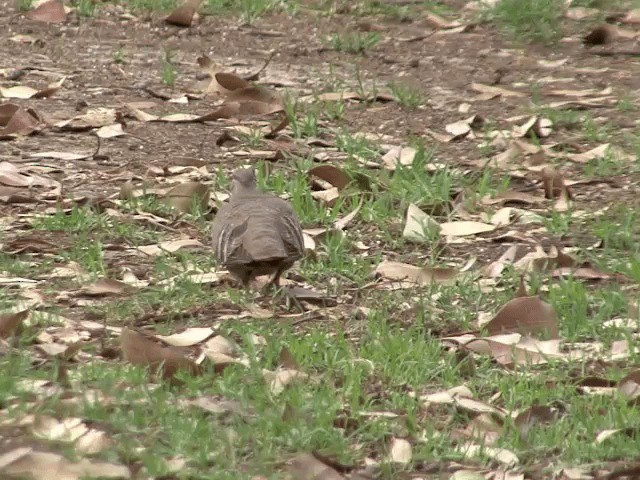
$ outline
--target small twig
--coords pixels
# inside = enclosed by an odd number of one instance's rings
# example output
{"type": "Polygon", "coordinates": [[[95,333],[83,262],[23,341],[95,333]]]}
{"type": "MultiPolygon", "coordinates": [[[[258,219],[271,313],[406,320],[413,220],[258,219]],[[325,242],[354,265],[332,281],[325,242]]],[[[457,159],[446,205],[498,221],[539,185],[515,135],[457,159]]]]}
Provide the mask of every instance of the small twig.
{"type": "Polygon", "coordinates": [[[275,50],[271,50],[270,54],[263,66],[260,69],[254,73],[250,75],[244,77],[244,80],[251,81],[259,80],[258,79],[260,75],[267,67],[268,66],[275,55],[277,50],[273,49],[275,50]]]}
{"type": "Polygon", "coordinates": [[[99,153],[101,146],[101,137],[97,135],[96,136],[97,140],[97,144],[96,148],[94,152],[91,156],[92,160],[93,158],[94,160],[99,153]]]}

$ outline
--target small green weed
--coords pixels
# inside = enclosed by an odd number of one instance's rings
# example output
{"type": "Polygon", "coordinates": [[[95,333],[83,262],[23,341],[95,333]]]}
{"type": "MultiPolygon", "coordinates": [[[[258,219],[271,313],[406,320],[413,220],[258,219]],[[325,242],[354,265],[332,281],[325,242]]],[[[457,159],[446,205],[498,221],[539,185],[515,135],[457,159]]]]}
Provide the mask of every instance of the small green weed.
{"type": "Polygon", "coordinates": [[[165,49],[163,55],[161,63],[161,74],[162,80],[165,85],[172,86],[174,85],[177,77],[177,71],[175,66],[173,62],[174,52],[168,49],[165,49]]]}
{"type": "Polygon", "coordinates": [[[16,5],[19,11],[27,11],[31,10],[32,5],[34,1],[35,0],[16,0],[16,5]]]}
{"type": "Polygon", "coordinates": [[[513,38],[521,38],[528,41],[536,41],[544,43],[550,43],[559,39],[562,35],[561,26],[561,19],[565,8],[563,0],[501,0],[494,5],[486,7],[480,16],[485,20],[493,21],[502,29],[509,33],[513,38]]]}
{"type": "Polygon", "coordinates": [[[123,2],[128,5],[132,10],[147,11],[166,11],[174,9],[178,5],[178,0],[127,0],[123,2]]]}
{"type": "Polygon", "coordinates": [[[113,50],[112,54],[113,62],[117,64],[124,64],[126,63],[124,46],[120,45],[118,48],[113,50]]]}
{"type": "Polygon", "coordinates": [[[75,6],[77,11],[80,16],[87,17],[93,17],[95,13],[96,5],[95,0],[75,0],[72,4],[75,6]]]}
{"type": "Polygon", "coordinates": [[[376,32],[349,32],[340,34],[336,33],[325,39],[325,43],[333,49],[339,52],[351,53],[356,54],[361,54],[377,45],[380,40],[380,35],[376,32]]]}
{"type": "Polygon", "coordinates": [[[417,88],[404,84],[396,82],[391,82],[387,85],[399,104],[409,109],[415,109],[423,104],[424,104],[424,98],[421,92],[417,88]]]}

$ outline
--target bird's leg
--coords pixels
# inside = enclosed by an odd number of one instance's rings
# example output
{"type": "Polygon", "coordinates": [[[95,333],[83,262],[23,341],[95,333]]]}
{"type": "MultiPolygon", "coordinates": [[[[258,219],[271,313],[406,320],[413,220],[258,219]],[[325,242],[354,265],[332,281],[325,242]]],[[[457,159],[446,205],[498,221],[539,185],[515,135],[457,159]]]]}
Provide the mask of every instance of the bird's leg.
{"type": "Polygon", "coordinates": [[[265,287],[272,288],[273,286],[276,290],[280,288],[280,277],[282,273],[283,269],[278,269],[275,274],[274,276],[265,287]]]}
{"type": "Polygon", "coordinates": [[[274,295],[278,295],[280,293],[285,297],[286,305],[287,310],[290,310],[291,302],[302,314],[305,311],[301,304],[295,296],[289,292],[289,288],[287,287],[280,288],[280,277],[284,269],[278,269],[274,277],[266,286],[267,287],[275,289],[274,295]]]}

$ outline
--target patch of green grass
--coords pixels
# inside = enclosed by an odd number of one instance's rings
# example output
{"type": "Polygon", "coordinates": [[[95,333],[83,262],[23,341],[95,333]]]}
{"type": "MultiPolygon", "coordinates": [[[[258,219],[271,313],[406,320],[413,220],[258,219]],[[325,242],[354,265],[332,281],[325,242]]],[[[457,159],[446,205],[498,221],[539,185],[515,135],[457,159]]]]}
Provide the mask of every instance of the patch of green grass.
{"type": "Polygon", "coordinates": [[[94,277],[105,276],[107,272],[107,268],[104,256],[104,245],[99,241],[85,235],[79,235],[71,248],[60,253],[61,257],[68,261],[74,261],[84,268],[84,270],[94,277]]]}
{"type": "Polygon", "coordinates": [[[562,36],[561,21],[564,10],[564,2],[560,0],[501,0],[494,5],[486,7],[480,15],[484,20],[491,21],[514,38],[545,43],[551,43],[558,40],[562,36]]]}
{"type": "Polygon", "coordinates": [[[290,15],[295,15],[299,3],[295,0],[207,0],[204,7],[205,11],[211,15],[230,14],[237,14],[241,22],[247,25],[252,25],[260,18],[274,11],[283,11],[290,15]]]}
{"type": "Polygon", "coordinates": [[[626,160],[618,158],[614,151],[608,151],[605,155],[589,162],[583,166],[583,172],[586,177],[605,177],[624,173],[630,171],[628,163],[626,160]]]}
{"type": "Polygon", "coordinates": [[[630,112],[636,110],[635,100],[633,96],[629,94],[625,95],[617,102],[616,107],[619,111],[624,112],[630,112]]]}
{"type": "Polygon", "coordinates": [[[295,138],[300,138],[315,137],[319,136],[321,130],[319,116],[321,109],[318,105],[299,103],[297,99],[288,95],[285,98],[285,112],[289,121],[289,127],[292,131],[295,138]]]}
{"type": "Polygon", "coordinates": [[[164,84],[168,86],[174,86],[177,76],[177,70],[175,64],[173,63],[173,59],[175,52],[169,49],[165,49],[163,55],[161,62],[161,77],[164,84]]]}
{"type": "Polygon", "coordinates": [[[59,210],[52,214],[35,217],[32,222],[32,228],[36,230],[63,231],[86,234],[90,232],[107,241],[119,240],[123,239],[135,245],[157,242],[160,237],[159,232],[143,228],[138,224],[125,220],[113,218],[106,214],[98,213],[88,207],[74,207],[68,212],[59,210]]]}
{"type": "Polygon", "coordinates": [[[128,6],[135,11],[168,11],[174,9],[179,4],[178,0],[121,0],[124,4],[128,6]]]}
{"type": "Polygon", "coordinates": [[[424,104],[424,97],[420,91],[416,88],[411,86],[396,82],[392,82],[387,85],[399,104],[409,109],[415,109],[424,104]]]}
{"type": "Polygon", "coordinates": [[[114,49],[112,54],[113,62],[117,64],[125,64],[126,62],[124,46],[120,45],[117,49],[114,49]]]}
{"type": "Polygon", "coordinates": [[[570,109],[555,109],[544,107],[536,110],[541,117],[548,118],[552,122],[554,129],[564,128],[568,130],[572,130],[579,129],[582,125],[586,118],[591,118],[588,113],[570,109]]]}
{"type": "Polygon", "coordinates": [[[19,11],[30,11],[34,2],[33,0],[16,0],[16,5],[19,11]]]}
{"type": "Polygon", "coordinates": [[[96,4],[94,0],[75,0],[72,4],[74,5],[79,15],[85,17],[93,17],[95,13],[96,8],[96,4]]]}
{"type": "Polygon", "coordinates": [[[347,32],[343,33],[336,33],[324,39],[324,43],[331,48],[339,52],[357,54],[361,54],[375,47],[380,42],[380,35],[376,32],[347,32]]]}
{"type": "Polygon", "coordinates": [[[640,238],[640,227],[638,221],[638,214],[637,209],[620,206],[609,208],[605,215],[598,215],[589,225],[590,231],[604,242],[605,248],[609,249],[636,252],[638,251],[638,241],[640,238]]]}
{"type": "Polygon", "coordinates": [[[30,262],[17,258],[13,255],[2,252],[0,252],[0,274],[6,274],[12,276],[28,278],[41,274],[51,268],[53,262],[49,259],[45,259],[34,262],[30,262]]]}

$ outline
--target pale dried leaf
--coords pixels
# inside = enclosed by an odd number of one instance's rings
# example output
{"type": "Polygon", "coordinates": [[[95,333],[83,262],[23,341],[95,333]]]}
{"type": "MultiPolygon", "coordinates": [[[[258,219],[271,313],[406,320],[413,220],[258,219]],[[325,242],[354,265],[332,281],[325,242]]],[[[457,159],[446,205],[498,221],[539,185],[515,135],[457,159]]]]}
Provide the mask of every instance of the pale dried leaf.
{"type": "Polygon", "coordinates": [[[382,158],[382,162],[386,169],[392,171],[396,169],[398,165],[409,166],[413,163],[417,150],[412,147],[405,147],[393,146],[382,158]]]}
{"type": "Polygon", "coordinates": [[[179,347],[182,347],[195,345],[204,341],[215,333],[210,327],[191,327],[180,333],[165,336],[157,335],[157,337],[167,344],[179,347]]]}
{"type": "Polygon", "coordinates": [[[429,232],[441,232],[441,226],[437,221],[413,204],[410,204],[407,209],[405,220],[405,224],[403,232],[403,237],[409,240],[417,242],[423,242],[429,238],[429,232]]]}
{"type": "Polygon", "coordinates": [[[508,302],[485,327],[489,335],[501,334],[507,332],[515,332],[528,335],[540,333],[548,335],[552,338],[558,338],[558,322],[556,313],[552,306],[544,302],[537,296],[531,296],[529,297],[521,297],[515,298],[508,302]]]}
{"type": "Polygon", "coordinates": [[[456,221],[452,222],[440,223],[440,234],[443,236],[462,236],[475,235],[480,233],[484,233],[492,231],[496,229],[495,225],[472,221],[456,221]]]}
{"type": "Polygon", "coordinates": [[[166,194],[167,202],[172,206],[181,212],[188,213],[192,211],[194,203],[203,211],[207,209],[210,197],[210,194],[208,186],[199,182],[192,181],[179,184],[169,190],[166,194]]]}
{"type": "Polygon", "coordinates": [[[399,262],[384,261],[376,267],[375,274],[389,280],[403,284],[407,284],[407,289],[412,285],[424,286],[433,283],[446,283],[454,281],[457,273],[454,269],[444,268],[439,268],[419,267],[399,262]]]}
{"type": "Polygon", "coordinates": [[[390,461],[402,464],[409,464],[412,459],[412,447],[410,443],[406,439],[398,438],[393,437],[391,445],[389,456],[390,461]]]}

